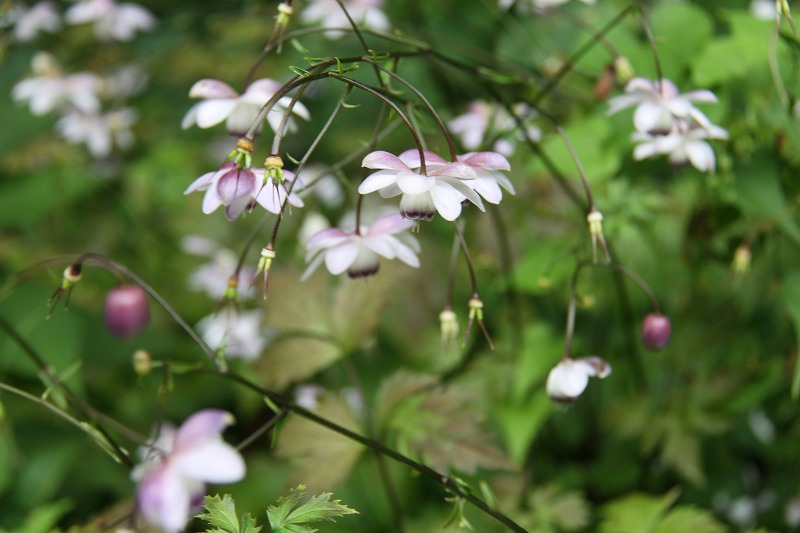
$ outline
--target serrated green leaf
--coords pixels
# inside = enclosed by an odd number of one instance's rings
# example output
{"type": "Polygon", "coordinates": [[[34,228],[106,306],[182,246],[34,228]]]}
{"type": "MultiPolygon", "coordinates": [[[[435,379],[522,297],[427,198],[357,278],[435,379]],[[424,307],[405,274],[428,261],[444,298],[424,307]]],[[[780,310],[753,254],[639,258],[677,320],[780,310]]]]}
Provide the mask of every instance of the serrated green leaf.
{"type": "Polygon", "coordinates": [[[252,529],[240,529],[239,520],[236,513],[235,504],[231,496],[226,494],[221,497],[219,495],[211,496],[206,496],[203,503],[206,512],[197,515],[197,517],[222,530],[231,533],[246,533],[244,532],[257,533],[261,527],[252,528],[255,525],[251,517],[247,520],[252,529]]]}
{"type": "Polygon", "coordinates": [[[328,521],[333,521],[337,518],[349,514],[357,514],[356,510],[341,504],[339,500],[330,500],[332,493],[324,493],[314,496],[304,503],[299,504],[305,493],[305,486],[301,485],[290,491],[289,495],[280,499],[277,506],[270,506],[267,511],[268,518],[273,533],[289,532],[294,533],[312,533],[317,530],[306,526],[315,522],[328,521]]]}
{"type": "Polygon", "coordinates": [[[600,533],[654,533],[656,527],[668,509],[675,501],[679,494],[677,490],[673,490],[661,497],[644,494],[632,494],[613,501],[603,507],[602,513],[604,517],[599,529],[600,533]]]}
{"type": "Polygon", "coordinates": [[[724,533],[728,531],[726,527],[715,519],[712,513],[706,510],[700,509],[688,505],[678,507],[670,511],[658,525],[655,529],[653,533],[682,533],[686,532],[697,533],[724,533]]]}

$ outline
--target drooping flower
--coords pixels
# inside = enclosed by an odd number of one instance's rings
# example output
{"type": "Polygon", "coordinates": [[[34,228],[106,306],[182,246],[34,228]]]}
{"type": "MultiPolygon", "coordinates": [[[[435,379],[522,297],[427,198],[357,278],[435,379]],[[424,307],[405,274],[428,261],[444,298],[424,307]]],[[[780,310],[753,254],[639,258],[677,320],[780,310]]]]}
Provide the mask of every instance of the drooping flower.
{"type": "Polygon", "coordinates": [[[56,6],[54,2],[50,0],[43,0],[29,7],[19,3],[13,4],[8,14],[13,24],[13,36],[16,41],[23,42],[29,42],[33,40],[37,37],[39,32],[44,31],[51,33],[57,32],[61,27],[61,20],[56,6]]]}
{"type": "MultiPolygon", "coordinates": [[[[259,79],[250,84],[241,95],[226,83],[212,79],[204,79],[195,83],[188,94],[192,98],[199,98],[203,100],[192,107],[185,116],[182,122],[182,128],[187,129],[195,124],[201,128],[209,128],[225,121],[228,132],[233,135],[244,135],[256,119],[262,108],[282,86],[278,82],[270,79],[259,79]]],[[[291,102],[291,97],[284,96],[280,98],[267,114],[266,120],[275,131],[291,102]]],[[[295,102],[291,112],[307,121],[310,117],[307,109],[301,102],[295,102]]],[[[297,127],[290,119],[285,130],[294,131],[297,127]]]]}
{"type": "Polygon", "coordinates": [[[136,112],[130,108],[123,108],[101,114],[89,113],[73,110],[64,115],[56,124],[56,130],[64,139],[73,144],[85,143],[89,152],[94,158],[104,158],[110,154],[114,146],[124,149],[128,148],[134,143],[134,139],[131,128],[138,118],[136,112]]]}
{"type": "Polygon", "coordinates": [[[261,354],[272,336],[273,331],[263,326],[264,311],[260,309],[252,309],[245,311],[231,310],[210,315],[200,320],[196,326],[197,330],[208,345],[215,349],[224,351],[226,357],[237,357],[249,361],[258,358],[261,354]]]}
{"type": "Polygon", "coordinates": [[[131,3],[125,3],[119,4],[113,0],[79,0],[65,12],[65,21],[70,24],[79,24],[92,22],[95,35],[99,41],[129,41],[133,39],[137,32],[150,30],[156,25],[156,20],[152,13],[139,5],[131,3]]]}
{"type": "MultiPolygon", "coordinates": [[[[346,29],[351,27],[349,20],[336,0],[311,0],[301,13],[301,20],[305,23],[317,23],[326,28],[336,28],[323,32],[328,38],[338,38],[344,35],[344,31],[336,31],[335,29],[346,29]]],[[[374,30],[383,31],[389,29],[389,20],[381,10],[384,0],[344,0],[343,5],[355,23],[374,30]]]]}
{"type": "Polygon", "coordinates": [[[574,359],[567,357],[562,359],[549,373],[546,385],[547,394],[554,400],[566,403],[572,403],[580,396],[588,385],[589,377],[606,378],[611,372],[611,366],[604,360],[595,356],[583,357],[585,358],[574,359]]]}
{"type": "Polygon", "coordinates": [[[81,72],[69,75],[64,74],[55,58],[51,54],[44,52],[39,52],[33,56],[31,63],[32,69],[35,76],[27,78],[16,84],[12,90],[12,96],[15,101],[28,101],[30,112],[35,115],[43,115],[65,106],[72,106],[81,111],[88,113],[96,113],[100,108],[98,93],[101,87],[101,80],[94,74],[90,72],[81,72]]]}
{"type": "Polygon", "coordinates": [[[635,132],[631,138],[640,143],[634,148],[634,159],[641,160],[656,155],[668,155],[670,162],[674,165],[679,166],[689,162],[697,169],[704,172],[711,172],[715,171],[716,161],[714,151],[705,139],[728,139],[727,131],[715,125],[704,127],[696,125],[690,125],[683,121],[677,121],[672,129],[666,134],[653,134],[642,132],[635,132]]]}
{"type": "Polygon", "coordinates": [[[459,155],[457,160],[471,166],[477,175],[476,179],[464,182],[487,201],[493,204],[499,204],[502,199],[502,190],[500,186],[513,195],[515,191],[513,185],[502,171],[510,171],[510,165],[507,159],[499,153],[493,152],[476,152],[459,155]]]}
{"type": "Polygon", "coordinates": [[[397,212],[378,218],[371,226],[361,225],[359,232],[342,230],[338,228],[330,228],[322,230],[311,237],[307,244],[306,261],[310,263],[300,280],[305,280],[316,270],[323,261],[331,274],[337,275],[346,271],[351,278],[367,277],[376,273],[380,265],[380,256],[389,259],[398,259],[411,267],[419,267],[419,260],[417,256],[419,249],[417,240],[410,236],[405,236],[406,242],[401,241],[396,235],[413,227],[413,221],[405,219],[397,212]]]}
{"type": "Polygon", "coordinates": [[[677,119],[690,120],[705,128],[711,126],[711,121],[691,102],[708,103],[716,103],[718,98],[709,90],[698,90],[687,93],[681,94],[673,82],[667,79],[653,81],[638,77],[629,81],[625,88],[625,94],[609,99],[609,110],[606,114],[610,115],[628,107],[637,106],[633,117],[634,125],[637,131],[651,133],[668,132],[674,128],[677,119]]]}
{"type": "Polygon", "coordinates": [[[453,221],[460,215],[462,207],[461,201],[465,198],[484,211],[482,199],[465,181],[477,179],[474,169],[468,165],[460,162],[449,163],[436,154],[429,152],[424,153],[427,173],[422,174],[420,157],[418,150],[409,150],[397,156],[384,151],[376,151],[366,155],[361,166],[377,170],[362,182],[358,190],[361,195],[377,191],[385,198],[401,195],[400,211],[404,218],[423,220],[431,220],[437,211],[447,221],[453,221]]]}
{"type": "Polygon", "coordinates": [[[130,284],[124,284],[113,289],[106,296],[104,312],[105,323],[111,333],[119,338],[126,339],[132,338],[139,334],[146,326],[150,318],[148,297],[144,290],[138,285],[130,284]]]}
{"type": "Polygon", "coordinates": [[[193,414],[176,430],[168,425],[164,425],[156,442],[145,450],[143,461],[132,472],[132,479],[140,483],[137,492],[137,502],[140,513],[147,522],[160,528],[167,533],[176,533],[184,528],[191,516],[192,509],[199,506],[205,493],[205,483],[231,483],[241,480],[245,474],[245,462],[236,449],[222,440],[221,432],[234,421],[232,415],[222,410],[206,409],[193,414]]]}
{"type": "Polygon", "coordinates": [[[469,104],[467,113],[457,116],[448,122],[448,127],[454,134],[458,135],[464,148],[471,151],[481,148],[486,143],[493,142],[493,150],[507,157],[513,154],[516,143],[526,137],[535,142],[541,139],[541,130],[531,122],[536,116],[536,112],[523,103],[513,105],[514,114],[521,119],[525,128],[524,134],[518,129],[516,120],[510,116],[505,108],[497,104],[483,101],[474,101],[469,104]]]}
{"type": "MultiPolygon", "coordinates": [[[[208,257],[209,261],[196,268],[189,276],[187,283],[191,290],[204,292],[212,299],[218,301],[224,297],[229,287],[229,279],[236,270],[238,262],[238,256],[232,251],[207,238],[196,235],[189,235],[182,239],[181,246],[184,251],[198,256],[208,257]]],[[[249,286],[251,280],[255,274],[255,269],[244,264],[239,272],[237,287],[239,297],[248,297],[252,295],[252,291],[249,286]]]]}

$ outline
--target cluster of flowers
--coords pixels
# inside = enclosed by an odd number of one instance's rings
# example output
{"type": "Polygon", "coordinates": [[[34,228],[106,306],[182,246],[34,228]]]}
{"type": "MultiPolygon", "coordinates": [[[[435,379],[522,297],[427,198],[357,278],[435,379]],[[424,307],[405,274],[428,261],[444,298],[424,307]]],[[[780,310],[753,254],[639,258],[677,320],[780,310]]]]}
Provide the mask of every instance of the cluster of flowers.
{"type": "MultiPolygon", "coordinates": [[[[17,83],[12,91],[13,100],[20,102],[27,102],[31,113],[38,116],[54,112],[61,116],[56,124],[56,132],[71,144],[85,144],[90,154],[97,159],[107,157],[115,145],[124,150],[134,142],[131,128],[138,116],[132,108],[124,106],[122,102],[144,90],[147,80],[142,70],[134,66],[120,68],[104,76],[88,71],[66,74],[52,54],[41,52],[34,55],[31,66],[34,75],[17,83]],[[104,111],[102,102],[112,102],[112,108],[104,111]]],[[[95,36],[99,41],[130,41],[137,32],[152,29],[156,20],[150,12],[135,4],[118,4],[112,0],[80,0],[66,10],[64,20],[69,24],[92,23],[95,36]]],[[[30,7],[14,4],[8,18],[13,27],[14,38],[19,41],[31,41],[42,31],[57,32],[62,26],[55,3],[45,0],[30,7]]]]}
{"type": "Polygon", "coordinates": [[[636,131],[631,138],[639,143],[634,150],[634,159],[639,160],[658,155],[668,155],[670,162],[675,165],[683,165],[689,162],[700,171],[711,172],[715,170],[716,160],[714,152],[706,139],[728,139],[727,130],[713,124],[692,102],[716,103],[718,98],[709,90],[698,90],[682,94],[671,80],[665,79],[654,81],[643,78],[634,78],[625,87],[625,94],[612,98],[609,102],[609,115],[629,107],[636,106],[633,119],[636,131]]]}
{"type": "Polygon", "coordinates": [[[542,135],[540,129],[532,123],[537,113],[526,104],[522,103],[515,104],[512,108],[514,115],[520,119],[524,127],[524,133],[519,127],[514,117],[509,114],[507,110],[496,103],[477,100],[470,103],[466,113],[460,115],[449,121],[448,126],[452,133],[459,135],[462,145],[468,150],[475,150],[482,146],[492,144],[493,150],[507,157],[513,154],[517,143],[526,139],[535,142],[540,142],[542,135]]]}

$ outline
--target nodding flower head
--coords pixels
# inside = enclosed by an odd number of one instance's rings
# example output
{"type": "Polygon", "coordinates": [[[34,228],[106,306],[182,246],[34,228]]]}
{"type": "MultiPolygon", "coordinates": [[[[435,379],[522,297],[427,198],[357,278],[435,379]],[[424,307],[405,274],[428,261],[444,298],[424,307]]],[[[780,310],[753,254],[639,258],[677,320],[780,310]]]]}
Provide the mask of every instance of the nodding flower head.
{"type": "Polygon", "coordinates": [[[225,206],[225,215],[228,220],[233,220],[243,213],[252,200],[253,196],[260,184],[254,171],[249,168],[241,168],[236,164],[230,161],[223,164],[217,171],[206,173],[192,183],[183,194],[188,194],[195,191],[206,191],[202,206],[203,213],[209,214],[215,211],[219,206],[225,206]]]}
{"type": "Polygon", "coordinates": [[[366,194],[377,191],[385,198],[401,195],[400,210],[403,217],[416,220],[431,220],[437,212],[448,221],[453,221],[460,215],[462,208],[462,200],[467,199],[484,211],[482,199],[467,182],[478,178],[474,169],[467,164],[459,162],[449,163],[439,156],[430,152],[424,152],[426,172],[422,172],[422,164],[418,150],[409,150],[397,156],[384,151],[372,152],[363,159],[362,166],[377,170],[363,181],[359,187],[359,193],[366,194]]]}
{"type": "Polygon", "coordinates": [[[307,279],[323,261],[331,274],[337,275],[347,271],[349,277],[356,278],[371,276],[379,270],[381,256],[387,259],[398,259],[410,266],[419,267],[418,253],[419,249],[417,240],[410,236],[405,236],[405,243],[395,235],[413,227],[413,222],[396,213],[381,217],[370,226],[362,225],[359,231],[347,231],[337,228],[328,228],[313,235],[308,241],[306,259],[310,264],[302,276],[303,280],[307,279]]]}
{"type": "Polygon", "coordinates": [[[549,373],[546,385],[547,394],[555,401],[566,403],[574,403],[586,388],[590,377],[606,378],[611,372],[611,366],[604,360],[595,356],[583,357],[585,358],[573,359],[568,357],[561,360],[549,373]]]}

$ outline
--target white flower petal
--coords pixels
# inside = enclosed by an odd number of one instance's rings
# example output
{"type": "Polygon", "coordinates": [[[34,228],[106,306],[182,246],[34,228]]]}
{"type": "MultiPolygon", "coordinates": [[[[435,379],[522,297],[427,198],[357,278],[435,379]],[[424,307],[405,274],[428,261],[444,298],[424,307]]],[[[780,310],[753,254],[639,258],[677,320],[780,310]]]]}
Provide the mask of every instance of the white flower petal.
{"type": "Polygon", "coordinates": [[[198,127],[203,128],[210,128],[224,121],[234,110],[237,104],[236,100],[230,99],[212,99],[200,103],[196,105],[195,117],[198,127]]]}
{"type": "Polygon", "coordinates": [[[246,470],[243,458],[235,448],[219,439],[217,439],[186,451],[175,454],[171,459],[173,467],[182,475],[188,478],[211,483],[231,483],[243,479],[246,470]]]}
{"type": "Polygon", "coordinates": [[[325,264],[330,273],[336,275],[340,274],[347,270],[353,263],[358,253],[359,244],[353,243],[346,243],[330,249],[325,252],[325,264]]]}

